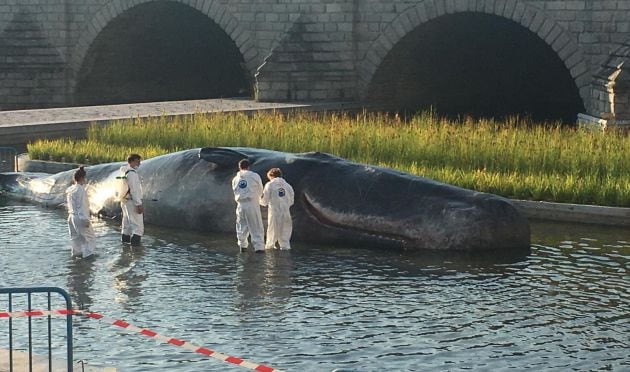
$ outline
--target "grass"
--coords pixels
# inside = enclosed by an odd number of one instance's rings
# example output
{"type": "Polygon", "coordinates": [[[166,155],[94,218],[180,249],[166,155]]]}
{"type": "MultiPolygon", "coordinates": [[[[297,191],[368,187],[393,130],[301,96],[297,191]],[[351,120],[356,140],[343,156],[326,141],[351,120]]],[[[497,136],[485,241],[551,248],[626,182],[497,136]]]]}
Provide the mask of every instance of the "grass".
{"type": "Polygon", "coordinates": [[[630,136],[620,131],[600,131],[562,126],[558,124],[535,124],[515,117],[504,121],[464,119],[453,121],[438,118],[426,112],[404,121],[384,114],[317,114],[299,113],[290,115],[262,113],[249,116],[242,114],[198,114],[172,118],[167,116],[118,121],[106,126],[91,126],[86,140],[41,140],[28,145],[29,154],[33,159],[60,160],[91,164],[124,160],[129,152],[137,152],[148,158],[161,154],[190,148],[210,146],[239,146],[265,148],[290,152],[323,151],[358,162],[384,166],[468,188],[520,199],[630,207],[630,136]]]}

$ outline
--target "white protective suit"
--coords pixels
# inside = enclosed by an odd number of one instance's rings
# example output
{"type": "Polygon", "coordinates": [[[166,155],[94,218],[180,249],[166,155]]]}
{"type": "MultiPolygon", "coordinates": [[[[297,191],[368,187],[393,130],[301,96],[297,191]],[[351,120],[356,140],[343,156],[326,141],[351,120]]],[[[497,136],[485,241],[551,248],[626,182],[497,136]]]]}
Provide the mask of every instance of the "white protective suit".
{"type": "Polygon", "coordinates": [[[268,222],[266,242],[265,247],[268,249],[274,248],[277,241],[281,250],[286,250],[290,249],[290,239],[292,232],[292,221],[290,211],[290,207],[294,202],[294,191],[291,185],[286,182],[282,177],[276,177],[265,185],[262,198],[259,203],[264,206],[268,206],[268,222]]]}
{"type": "Polygon", "coordinates": [[[142,205],[143,192],[140,178],[136,170],[130,166],[127,165],[120,168],[122,174],[124,191],[121,194],[122,222],[122,234],[130,236],[135,235],[142,236],[144,232],[143,214],[137,213],[136,208],[134,207],[142,205]]]}
{"type": "Polygon", "coordinates": [[[69,232],[71,241],[71,252],[72,256],[80,256],[86,258],[93,254],[95,250],[96,238],[90,223],[90,213],[88,197],[84,186],[80,184],[75,184],[66,189],[66,199],[69,216],[68,221],[69,232]]]}
{"type": "Polygon", "coordinates": [[[236,229],[238,245],[243,249],[248,248],[248,236],[251,235],[251,241],[255,251],[260,251],[264,250],[264,231],[259,202],[263,192],[262,180],[258,174],[248,170],[240,170],[232,181],[232,187],[237,204],[236,213],[236,229]]]}

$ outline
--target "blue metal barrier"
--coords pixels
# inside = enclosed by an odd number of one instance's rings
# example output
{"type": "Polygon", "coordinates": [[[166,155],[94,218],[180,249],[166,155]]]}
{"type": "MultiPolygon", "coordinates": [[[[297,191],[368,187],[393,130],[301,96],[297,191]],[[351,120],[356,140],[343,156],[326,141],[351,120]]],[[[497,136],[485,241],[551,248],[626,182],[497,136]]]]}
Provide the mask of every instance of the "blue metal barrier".
{"type": "Polygon", "coordinates": [[[15,148],[11,147],[0,147],[0,172],[14,172],[18,170],[16,166],[17,162],[17,152],[15,148]]]}
{"type": "MultiPolygon", "coordinates": [[[[38,294],[45,293],[47,297],[47,310],[52,311],[51,293],[56,293],[62,296],[67,310],[72,310],[72,303],[69,295],[65,290],[55,287],[43,287],[21,288],[18,287],[14,288],[0,288],[0,294],[8,294],[8,312],[13,312],[13,306],[16,295],[23,294],[26,296],[27,306],[27,311],[33,311],[32,304],[33,294],[38,294]]],[[[66,315],[66,337],[67,359],[67,372],[73,372],[73,354],[72,315],[66,315]]],[[[28,349],[29,371],[33,371],[33,356],[32,319],[29,315],[28,320],[28,349]]],[[[51,316],[47,315],[47,322],[48,359],[49,371],[52,371],[52,337],[51,316]]],[[[13,372],[13,318],[8,318],[9,330],[8,334],[9,342],[9,372],[13,372]]]]}

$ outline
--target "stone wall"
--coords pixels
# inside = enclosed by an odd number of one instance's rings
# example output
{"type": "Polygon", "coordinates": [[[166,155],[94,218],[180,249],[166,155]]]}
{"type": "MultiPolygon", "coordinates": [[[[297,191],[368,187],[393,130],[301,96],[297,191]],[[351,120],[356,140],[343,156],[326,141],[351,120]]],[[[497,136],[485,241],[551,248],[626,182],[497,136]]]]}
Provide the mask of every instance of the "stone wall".
{"type": "MultiPolygon", "coordinates": [[[[281,2],[274,0],[173,0],[210,18],[232,39],[242,55],[247,72],[255,83],[255,96],[262,100],[360,100],[365,98],[374,74],[390,51],[407,35],[421,25],[448,14],[472,12],[484,13],[511,20],[536,35],[548,45],[563,63],[575,83],[587,112],[597,117],[609,107],[623,103],[624,98],[611,101],[601,77],[610,71],[610,53],[625,61],[627,54],[623,48],[630,36],[630,0],[289,0],[281,2]]],[[[102,30],[117,17],[133,7],[151,0],[0,0],[0,110],[73,105],[78,73],[88,56],[90,47],[102,30]]],[[[613,114],[622,112],[624,108],[618,107],[613,114]]]]}

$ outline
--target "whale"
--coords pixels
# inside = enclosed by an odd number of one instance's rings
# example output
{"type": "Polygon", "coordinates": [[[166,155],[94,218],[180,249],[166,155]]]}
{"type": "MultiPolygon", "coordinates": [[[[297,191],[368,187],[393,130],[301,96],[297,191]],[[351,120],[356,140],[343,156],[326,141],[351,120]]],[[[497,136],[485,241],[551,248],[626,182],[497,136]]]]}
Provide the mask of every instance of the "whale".
{"type": "MultiPolygon", "coordinates": [[[[319,152],[293,153],[245,147],[206,147],[175,152],[143,160],[138,170],[144,190],[145,223],[173,228],[228,233],[235,231],[235,203],[231,185],[239,160],[248,158],[251,170],[266,180],[266,172],[273,167],[281,168],[285,180],[294,187],[295,203],[291,208],[293,223],[292,240],[331,245],[342,245],[382,249],[449,251],[488,251],[521,252],[530,248],[530,227],[528,221],[508,199],[497,195],[466,189],[383,167],[357,163],[330,154],[319,152]]],[[[37,203],[50,207],[64,207],[65,190],[71,183],[74,170],[53,174],[12,172],[0,174],[0,193],[10,198],[37,203]]],[[[116,196],[121,168],[126,161],[86,166],[91,213],[106,217],[120,217],[120,206],[116,196]]]]}

